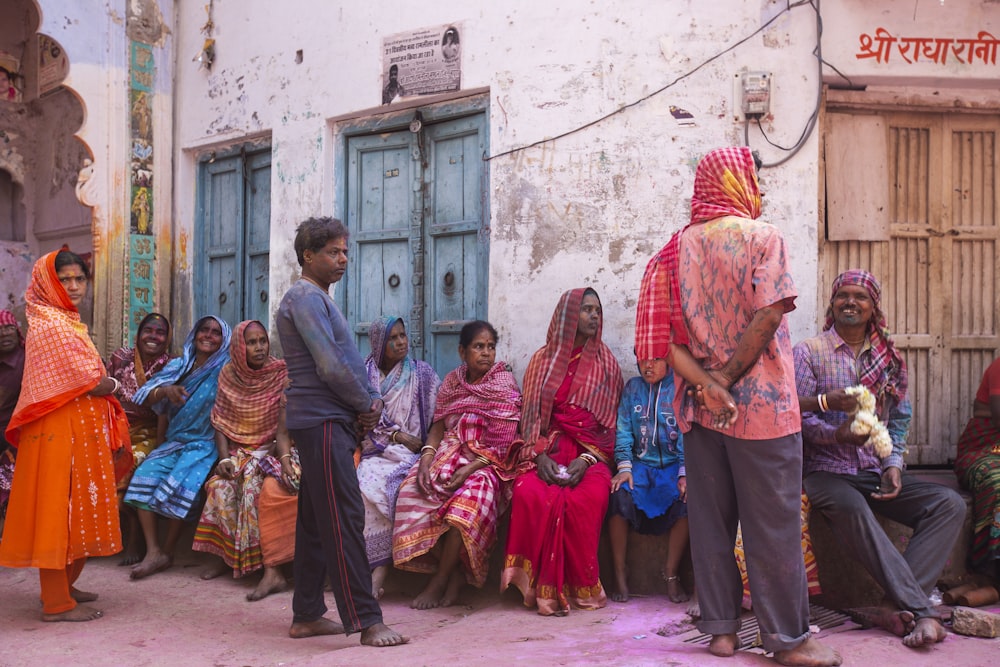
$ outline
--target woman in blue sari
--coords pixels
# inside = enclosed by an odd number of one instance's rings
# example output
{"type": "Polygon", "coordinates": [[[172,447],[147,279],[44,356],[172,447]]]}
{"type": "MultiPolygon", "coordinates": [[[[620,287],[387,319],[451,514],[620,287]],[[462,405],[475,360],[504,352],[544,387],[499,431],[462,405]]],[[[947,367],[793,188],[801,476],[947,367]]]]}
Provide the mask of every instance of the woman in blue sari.
{"type": "Polygon", "coordinates": [[[209,316],[199,320],[185,341],[182,356],[170,362],[135,394],[133,401],[153,408],[159,414],[158,446],[135,471],[124,500],[138,509],[139,518],[146,544],[146,557],[132,568],[131,578],[140,579],[170,567],[183,520],[197,518],[198,514],[192,512],[205,481],[216,463],[217,456],[210,416],[215,399],[219,373],[229,358],[231,328],[220,318],[209,316]],[[169,521],[167,537],[162,549],[159,542],[156,515],[165,516],[169,521]]]}

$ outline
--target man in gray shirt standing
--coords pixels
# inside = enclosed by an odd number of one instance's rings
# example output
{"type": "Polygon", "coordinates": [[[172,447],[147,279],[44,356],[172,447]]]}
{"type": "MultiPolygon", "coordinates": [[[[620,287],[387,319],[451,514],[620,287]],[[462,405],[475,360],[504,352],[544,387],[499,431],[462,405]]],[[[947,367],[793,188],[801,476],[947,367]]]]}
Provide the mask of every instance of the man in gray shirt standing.
{"type": "Polygon", "coordinates": [[[372,580],[363,537],[364,507],[356,475],[353,456],[360,433],[375,426],[384,407],[378,389],[369,385],[365,367],[346,320],[329,295],[329,286],[342,278],[347,268],[347,229],[338,219],[310,217],[297,228],[294,246],[302,275],[283,297],[277,313],[277,328],[288,369],[287,426],[299,452],[302,471],[298,505],[294,565],[293,620],[288,634],[293,638],[360,632],[362,645],[393,647],[408,640],[384,624],[379,604],[372,594],[372,580]],[[342,625],[325,618],[324,583],[329,574],[342,625]]]}

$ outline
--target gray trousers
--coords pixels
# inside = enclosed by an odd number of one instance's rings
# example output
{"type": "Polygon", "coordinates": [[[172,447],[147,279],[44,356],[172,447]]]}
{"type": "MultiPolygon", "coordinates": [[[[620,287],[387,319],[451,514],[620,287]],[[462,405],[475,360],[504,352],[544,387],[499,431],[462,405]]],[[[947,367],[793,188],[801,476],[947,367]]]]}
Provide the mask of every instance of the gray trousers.
{"type": "Polygon", "coordinates": [[[942,571],[964,523],[966,503],[957,492],[939,484],[921,481],[906,472],[902,476],[902,489],[896,498],[889,500],[873,500],[870,495],[880,483],[880,474],[873,472],[863,472],[856,475],[840,474],[818,471],[809,474],[804,481],[804,486],[814,511],[820,511],[828,520],[835,536],[865,568],[900,609],[912,611],[917,618],[936,616],[927,598],[942,571]],[[902,555],[893,544],[875,517],[876,513],[912,528],[914,532],[902,555]]]}
{"type": "Polygon", "coordinates": [[[739,630],[743,587],[733,551],[738,523],[741,527],[750,588],[764,648],[771,652],[793,649],[809,637],[809,614],[806,577],[801,546],[801,499],[802,445],[800,433],[771,440],[745,440],[730,437],[695,424],[684,436],[685,461],[687,474],[689,525],[697,595],[702,617],[697,626],[701,632],[715,635],[735,633],[739,630]]]}

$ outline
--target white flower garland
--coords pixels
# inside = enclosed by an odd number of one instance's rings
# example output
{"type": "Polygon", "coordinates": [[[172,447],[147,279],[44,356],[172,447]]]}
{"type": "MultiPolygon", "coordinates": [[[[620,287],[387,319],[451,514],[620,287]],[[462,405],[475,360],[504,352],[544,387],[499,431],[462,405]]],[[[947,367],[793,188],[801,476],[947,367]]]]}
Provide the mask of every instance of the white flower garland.
{"type": "Polygon", "coordinates": [[[868,388],[862,385],[846,388],[847,394],[855,396],[858,402],[859,408],[854,414],[851,429],[852,433],[859,435],[870,434],[865,444],[874,448],[876,455],[884,459],[892,453],[892,441],[885,424],[880,422],[875,412],[876,403],[875,398],[868,388]]]}

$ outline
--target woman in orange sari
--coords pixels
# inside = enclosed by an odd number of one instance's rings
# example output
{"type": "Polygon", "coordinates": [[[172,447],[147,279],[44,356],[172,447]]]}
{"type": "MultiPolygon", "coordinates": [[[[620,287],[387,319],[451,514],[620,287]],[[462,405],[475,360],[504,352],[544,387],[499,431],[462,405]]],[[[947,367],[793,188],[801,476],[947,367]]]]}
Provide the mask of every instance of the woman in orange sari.
{"type": "Polygon", "coordinates": [[[97,595],[77,590],[73,585],[89,556],[108,556],[122,550],[112,457],[114,451],[129,444],[128,423],[120,403],[112,396],[119,383],[105,374],[105,367],[76,308],[86,295],[89,273],[81,257],[65,250],[45,255],[35,263],[25,298],[29,328],[26,344],[26,362],[21,395],[6,432],[7,440],[19,448],[3,539],[0,543],[0,566],[39,568],[44,621],[88,621],[101,617],[102,611],[79,602],[95,601],[97,595]]]}
{"type": "Polygon", "coordinates": [[[522,593],[526,607],[537,606],[539,614],[563,616],[572,605],[586,610],[604,607],[607,599],[599,578],[597,552],[602,523],[608,506],[618,404],[623,385],[621,370],[610,349],[601,340],[603,317],[597,292],[582,288],[563,293],[549,326],[545,346],[534,354],[525,373],[521,431],[524,443],[521,453],[534,460],[515,482],[505,561],[501,579],[501,591],[514,584],[522,593]]]}

